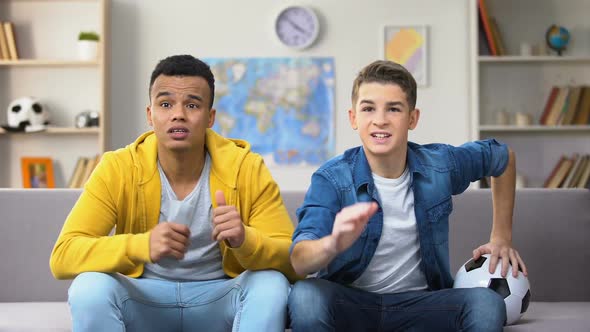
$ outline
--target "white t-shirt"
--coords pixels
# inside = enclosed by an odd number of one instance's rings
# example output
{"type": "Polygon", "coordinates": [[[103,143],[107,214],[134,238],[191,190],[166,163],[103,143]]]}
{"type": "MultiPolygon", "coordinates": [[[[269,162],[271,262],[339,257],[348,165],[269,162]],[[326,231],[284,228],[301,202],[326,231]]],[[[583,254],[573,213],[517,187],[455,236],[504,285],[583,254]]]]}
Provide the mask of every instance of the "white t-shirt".
{"type": "Polygon", "coordinates": [[[375,253],[366,269],[360,277],[352,283],[353,286],[363,290],[381,294],[397,293],[406,291],[427,289],[426,278],[420,268],[421,259],[418,232],[414,209],[414,196],[410,186],[410,175],[407,167],[403,173],[398,179],[389,179],[373,174],[373,178],[382,203],[383,215],[383,227],[381,237],[375,253]]]}

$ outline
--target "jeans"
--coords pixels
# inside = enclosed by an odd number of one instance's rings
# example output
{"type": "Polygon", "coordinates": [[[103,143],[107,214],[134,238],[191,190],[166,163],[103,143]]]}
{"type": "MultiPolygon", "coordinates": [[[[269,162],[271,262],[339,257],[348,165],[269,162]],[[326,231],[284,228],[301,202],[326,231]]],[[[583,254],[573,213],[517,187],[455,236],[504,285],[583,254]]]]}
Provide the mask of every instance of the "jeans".
{"type": "Polygon", "coordinates": [[[68,292],[68,301],[71,312],[74,331],[266,331],[284,331],[287,317],[286,307],[290,286],[284,275],[276,271],[265,270],[253,272],[248,270],[235,278],[193,282],[179,282],[140,278],[130,278],[120,274],[109,274],[94,272],[83,273],[75,278],[68,292]]]}
{"type": "Polygon", "coordinates": [[[489,331],[502,331],[506,316],[504,300],[498,294],[487,288],[445,289],[434,291],[411,291],[393,294],[377,294],[347,287],[343,285],[322,279],[308,279],[296,282],[289,296],[288,304],[293,332],[306,331],[474,331],[482,332],[489,331]]]}

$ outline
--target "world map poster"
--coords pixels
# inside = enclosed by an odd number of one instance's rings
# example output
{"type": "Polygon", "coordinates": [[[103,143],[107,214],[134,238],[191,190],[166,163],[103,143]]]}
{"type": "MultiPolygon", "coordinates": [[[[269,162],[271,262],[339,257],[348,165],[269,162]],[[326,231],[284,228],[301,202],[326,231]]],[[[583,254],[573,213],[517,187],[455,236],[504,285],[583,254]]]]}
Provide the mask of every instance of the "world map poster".
{"type": "Polygon", "coordinates": [[[244,139],[250,143],[253,151],[262,155],[267,166],[282,165],[298,166],[305,165],[319,165],[334,155],[334,139],[334,58],[312,58],[209,58],[203,60],[210,65],[215,78],[215,98],[214,107],[217,111],[213,130],[226,137],[244,139]]]}

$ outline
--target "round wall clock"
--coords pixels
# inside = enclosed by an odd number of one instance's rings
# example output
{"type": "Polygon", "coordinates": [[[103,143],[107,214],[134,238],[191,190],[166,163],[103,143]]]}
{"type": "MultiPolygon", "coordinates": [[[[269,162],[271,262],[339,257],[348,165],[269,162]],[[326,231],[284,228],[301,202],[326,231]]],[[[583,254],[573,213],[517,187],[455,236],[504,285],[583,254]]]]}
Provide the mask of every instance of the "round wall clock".
{"type": "Polygon", "coordinates": [[[312,45],[317,39],[319,35],[320,27],[318,18],[313,9],[303,6],[289,6],[280,11],[275,22],[275,31],[280,41],[287,46],[299,50],[304,49],[312,45]]]}

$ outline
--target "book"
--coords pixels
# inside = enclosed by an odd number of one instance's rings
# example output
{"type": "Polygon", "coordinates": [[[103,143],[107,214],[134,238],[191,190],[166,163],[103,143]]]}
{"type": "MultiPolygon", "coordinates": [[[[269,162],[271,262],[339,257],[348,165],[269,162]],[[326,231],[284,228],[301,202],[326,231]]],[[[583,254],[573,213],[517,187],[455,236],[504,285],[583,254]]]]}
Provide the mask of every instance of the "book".
{"type": "Polygon", "coordinates": [[[491,25],[485,0],[478,0],[479,14],[481,18],[484,30],[490,51],[491,55],[498,55],[497,49],[494,43],[493,32],[492,34],[491,25]]]}
{"type": "Polygon", "coordinates": [[[13,26],[11,22],[4,22],[3,24],[5,35],[7,42],[11,61],[12,60],[18,60],[18,54],[16,46],[15,38],[13,28],[13,26]]]}
{"type": "Polygon", "coordinates": [[[547,125],[546,124],[547,117],[551,110],[557,96],[560,88],[556,86],[553,86],[550,91],[549,95],[546,102],[544,110],[540,118],[539,123],[539,124],[543,125],[547,125]]]}
{"type": "Polygon", "coordinates": [[[568,184],[568,188],[576,188],[578,183],[580,180],[584,171],[587,166],[587,162],[590,155],[582,155],[584,156],[580,156],[580,161],[578,165],[577,164],[575,170],[573,170],[574,174],[572,178],[570,183],[568,184]]]}
{"type": "Polygon", "coordinates": [[[586,155],[586,159],[587,159],[586,163],[579,180],[576,186],[578,188],[584,188],[587,186],[586,185],[590,184],[590,155],[586,155]]]}
{"type": "Polygon", "coordinates": [[[553,177],[550,178],[546,188],[559,188],[567,176],[571,168],[573,163],[572,159],[566,158],[568,157],[564,157],[560,161],[557,169],[553,177]]]}
{"type": "Polygon", "coordinates": [[[573,122],[574,125],[585,125],[590,124],[590,86],[584,86],[581,94],[580,101],[578,104],[578,108],[575,116],[573,122]]]}
{"type": "Polygon", "coordinates": [[[491,53],[487,40],[485,33],[481,16],[478,16],[478,55],[480,55],[489,56],[491,53]]]}
{"type": "Polygon", "coordinates": [[[570,87],[560,87],[559,92],[546,119],[546,125],[553,126],[557,125],[563,109],[567,102],[567,96],[568,98],[570,87]]]}
{"type": "Polygon", "coordinates": [[[564,108],[562,117],[561,118],[559,124],[564,125],[569,125],[573,124],[574,117],[576,113],[580,99],[580,95],[582,91],[582,86],[574,86],[576,87],[571,87],[569,96],[568,97],[568,103],[567,108],[564,108]]]}
{"type": "Polygon", "coordinates": [[[81,178],[81,181],[78,183],[79,187],[83,187],[90,177],[93,171],[100,160],[100,156],[99,154],[92,158],[88,158],[84,172],[81,178]]]}
{"type": "Polygon", "coordinates": [[[78,183],[79,183],[85,169],[88,159],[84,157],[79,157],[71,177],[68,183],[68,187],[71,188],[77,188],[79,187],[78,183]]]}
{"type": "Polygon", "coordinates": [[[503,40],[500,33],[496,19],[494,17],[490,17],[490,26],[494,40],[494,45],[495,43],[497,51],[497,55],[501,56],[506,55],[506,53],[503,40]]]}
{"type": "Polygon", "coordinates": [[[562,155],[550,173],[550,174],[546,179],[543,185],[544,188],[547,188],[553,177],[555,177],[556,174],[561,165],[565,159],[565,156],[562,155]]]}
{"type": "Polygon", "coordinates": [[[577,153],[576,153],[572,156],[571,161],[572,159],[572,165],[565,179],[561,184],[560,188],[569,188],[575,176],[576,169],[579,167],[581,160],[582,162],[582,157],[577,153]]]}
{"type": "Polygon", "coordinates": [[[8,45],[5,34],[3,24],[0,20],[0,60],[10,60],[10,54],[8,49],[8,45]]]}

